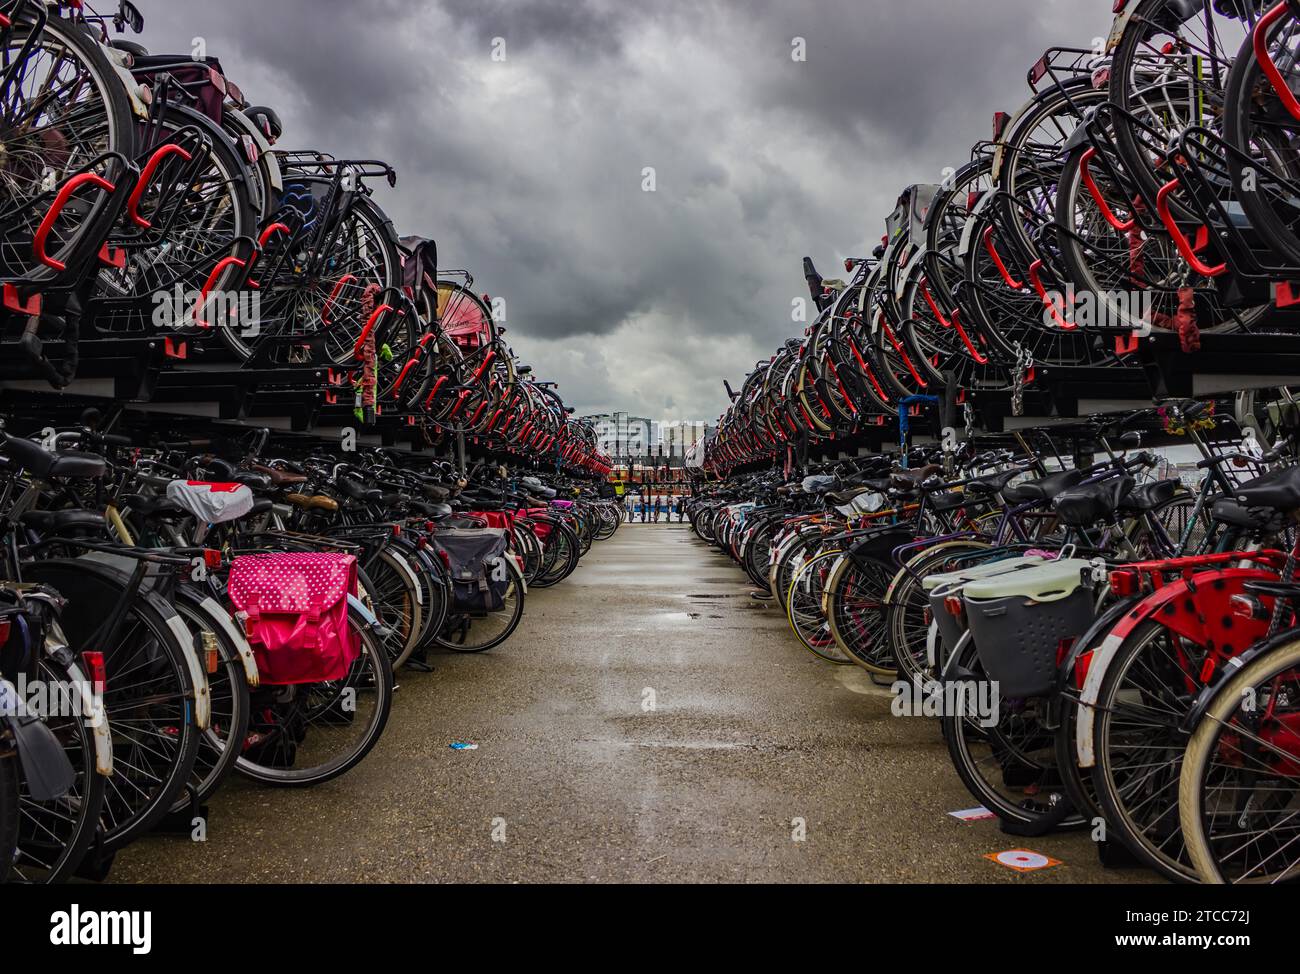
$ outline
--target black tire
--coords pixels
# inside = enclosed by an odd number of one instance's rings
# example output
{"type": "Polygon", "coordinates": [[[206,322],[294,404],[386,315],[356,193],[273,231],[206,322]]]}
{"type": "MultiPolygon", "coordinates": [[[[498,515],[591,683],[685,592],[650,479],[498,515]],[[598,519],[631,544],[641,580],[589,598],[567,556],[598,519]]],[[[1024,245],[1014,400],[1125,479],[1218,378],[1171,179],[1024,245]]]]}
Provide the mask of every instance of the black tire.
{"type": "Polygon", "coordinates": [[[512,635],[522,619],[527,588],[522,575],[513,557],[507,554],[503,562],[512,579],[507,591],[502,609],[482,616],[474,616],[452,610],[436,639],[438,646],[457,652],[482,652],[501,644],[512,635]],[[494,623],[490,630],[486,624],[490,619],[494,623]],[[477,625],[477,638],[474,632],[477,625]]]}
{"type": "MultiPolygon", "coordinates": [[[[169,603],[153,592],[142,592],[129,607],[116,644],[104,647],[107,682],[103,700],[113,739],[114,769],[107,786],[102,816],[104,850],[113,852],[150,830],[165,816],[190,779],[202,735],[196,723],[195,698],[206,686],[196,688],[191,673],[192,636],[169,603]],[[115,673],[130,673],[130,683],[114,682],[115,673]]],[[[49,560],[23,566],[27,579],[49,582],[69,601],[61,621],[74,651],[104,643],[98,631],[120,602],[127,582],[118,569],[80,558],[49,560]]]]}
{"type": "MultiPolygon", "coordinates": [[[[27,794],[25,784],[20,783],[20,816],[17,839],[19,856],[12,866],[8,881],[43,884],[57,884],[69,879],[77,870],[98,831],[108,779],[97,772],[93,719],[84,715],[77,717],[64,716],[47,718],[46,724],[59,740],[76,772],[76,780],[68,794],[49,802],[34,803],[27,794]]],[[[47,655],[38,665],[38,675],[45,681],[68,681],[66,685],[87,685],[88,679],[76,660],[66,667],[47,655]]]]}
{"type": "MultiPolygon", "coordinates": [[[[972,795],[1020,834],[1038,834],[1056,827],[1075,826],[1082,823],[1055,777],[1055,739],[1030,708],[1008,707],[1006,701],[999,701],[996,725],[984,728],[977,717],[945,711],[941,719],[943,733],[955,770],[972,795]]],[[[974,679],[959,681],[965,692],[987,682],[974,642],[968,639],[960,650],[957,665],[974,675],[974,679]]],[[[963,700],[980,698],[977,691],[974,697],[962,696],[963,700]]]]}
{"type": "MultiPolygon", "coordinates": [[[[292,696],[293,717],[303,720],[304,740],[282,748],[274,741],[257,752],[246,748],[235,764],[239,774],[265,784],[288,787],[307,787],[323,783],[343,774],[360,763],[380,739],[391,711],[393,692],[393,673],[386,654],[369,627],[368,622],[354,606],[349,606],[349,625],[361,638],[361,654],[347,677],[332,684],[315,684],[292,688],[263,688],[266,693],[292,696]],[[371,701],[361,732],[351,740],[339,740],[337,752],[317,765],[298,766],[296,762],[301,753],[297,745],[309,739],[314,726],[317,734],[327,735],[333,727],[355,725],[355,717],[344,717],[356,711],[343,709],[342,702],[350,697],[355,702],[365,693],[371,701]],[[290,755],[290,761],[273,760],[282,755],[290,755]]],[[[271,731],[281,735],[287,745],[288,732],[282,726],[271,731]]],[[[255,718],[252,727],[255,732],[259,726],[255,718]]]]}

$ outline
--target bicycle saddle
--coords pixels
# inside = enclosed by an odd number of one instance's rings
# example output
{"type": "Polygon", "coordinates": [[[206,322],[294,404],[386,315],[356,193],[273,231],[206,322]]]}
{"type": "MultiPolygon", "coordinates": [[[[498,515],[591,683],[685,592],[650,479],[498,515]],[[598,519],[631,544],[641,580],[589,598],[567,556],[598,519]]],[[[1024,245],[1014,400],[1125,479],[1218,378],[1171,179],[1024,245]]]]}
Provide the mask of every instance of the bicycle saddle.
{"type": "Polygon", "coordinates": [[[94,478],[103,476],[107,469],[107,462],[100,455],[71,451],[54,453],[46,450],[33,441],[3,434],[5,453],[37,479],[68,478],[94,478]]]}
{"type": "Polygon", "coordinates": [[[338,503],[333,498],[323,495],[306,495],[294,493],[286,496],[286,502],[305,510],[321,510],[333,512],[338,510],[338,503]]]}
{"type": "Polygon", "coordinates": [[[917,468],[897,468],[891,471],[890,480],[894,486],[906,489],[913,488],[929,477],[942,471],[941,467],[936,464],[928,464],[917,468]]]}
{"type": "Polygon", "coordinates": [[[1238,527],[1250,529],[1256,529],[1265,527],[1269,517],[1265,512],[1257,510],[1253,511],[1230,498],[1219,498],[1213,502],[1210,513],[1213,519],[1218,522],[1238,527]]]}
{"type": "Polygon", "coordinates": [[[1248,507],[1271,508],[1278,511],[1288,513],[1300,509],[1300,467],[1290,467],[1280,470],[1270,472],[1237,487],[1233,492],[1236,502],[1248,507]]]}
{"type": "Polygon", "coordinates": [[[52,511],[27,511],[18,518],[21,523],[42,532],[58,534],[70,531],[104,531],[105,523],[103,516],[94,512],[76,509],[52,511]]]}
{"type": "Polygon", "coordinates": [[[1127,493],[1133,489],[1133,478],[1125,476],[1085,485],[1076,486],[1060,493],[1053,499],[1053,505],[1062,523],[1072,527],[1083,528],[1112,518],[1127,493]]]}
{"type": "Polygon", "coordinates": [[[993,495],[1003,491],[1014,477],[1022,472],[1018,469],[1012,469],[975,478],[967,482],[965,486],[966,492],[973,495],[993,495]]]}
{"type": "Polygon", "coordinates": [[[340,476],[335,483],[339,490],[350,500],[365,503],[376,503],[381,502],[384,495],[382,491],[368,488],[360,482],[345,476],[340,476]]]}
{"type": "Polygon", "coordinates": [[[251,464],[251,470],[269,478],[271,486],[276,488],[304,483],[308,479],[305,475],[258,464],[251,464]]]}
{"type": "Polygon", "coordinates": [[[866,486],[862,486],[836,491],[827,491],[823,496],[827,500],[836,506],[844,506],[850,504],[856,498],[862,494],[872,492],[872,488],[866,486]]]}
{"type": "Polygon", "coordinates": [[[1054,473],[1038,479],[1003,489],[1003,497],[1010,503],[1022,503],[1032,501],[1048,501],[1066,489],[1076,486],[1086,478],[1086,473],[1078,470],[1068,470],[1054,473]]]}
{"type": "Polygon", "coordinates": [[[1135,487],[1123,498],[1120,508],[1129,511],[1150,511],[1172,498],[1181,486],[1181,480],[1172,478],[1148,483],[1135,487]]]}
{"type": "Polygon", "coordinates": [[[120,498],[121,506],[146,517],[184,516],[188,513],[164,496],[151,496],[140,494],[126,494],[120,498]]]}

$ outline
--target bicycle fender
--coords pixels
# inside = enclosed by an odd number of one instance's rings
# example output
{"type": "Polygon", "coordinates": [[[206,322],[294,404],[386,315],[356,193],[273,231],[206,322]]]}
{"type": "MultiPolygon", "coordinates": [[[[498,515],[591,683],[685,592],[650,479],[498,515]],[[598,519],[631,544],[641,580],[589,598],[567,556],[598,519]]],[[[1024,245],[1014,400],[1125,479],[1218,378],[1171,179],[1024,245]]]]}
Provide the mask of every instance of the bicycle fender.
{"type": "Polygon", "coordinates": [[[393,557],[399,568],[415,591],[415,599],[418,605],[423,605],[423,593],[418,578],[408,562],[406,552],[395,548],[389,548],[388,553],[393,557]]]}
{"type": "MultiPolygon", "coordinates": [[[[1197,600],[1188,599],[1188,579],[1184,578],[1163,586],[1143,599],[1123,616],[1094,652],[1080,699],[1080,707],[1076,728],[1076,751],[1080,767],[1095,767],[1093,736],[1096,707],[1105,673],[1124,641],[1139,625],[1158,616],[1162,624],[1179,634],[1204,645],[1211,645],[1215,636],[1225,631],[1221,621],[1226,618],[1233,622],[1227,599],[1240,587],[1229,582],[1276,578],[1276,574],[1262,569],[1233,568],[1200,573],[1191,579],[1197,594],[1197,600]]],[[[1261,637],[1268,626],[1265,622],[1246,629],[1244,642],[1247,646],[1261,637]]]]}
{"type": "MultiPolygon", "coordinates": [[[[83,716],[91,726],[97,773],[106,778],[113,774],[113,748],[111,731],[101,695],[92,694],[82,694],[82,708],[83,716]]],[[[85,674],[81,672],[80,658],[67,646],[67,639],[60,624],[55,619],[47,632],[45,652],[49,657],[69,661],[81,679],[85,681],[85,674]]]]}
{"type": "Polygon", "coordinates": [[[1299,634],[1294,629],[1284,631],[1268,639],[1261,640],[1227,661],[1214,675],[1213,679],[1199,693],[1181,727],[1189,733],[1194,731],[1197,725],[1221,689],[1236,675],[1238,671],[1256,658],[1279,647],[1295,642],[1299,634]]]}
{"type": "Polygon", "coordinates": [[[247,684],[250,689],[256,689],[260,684],[260,679],[255,658],[244,635],[234,623],[228,612],[226,612],[217,601],[208,595],[201,599],[200,603],[226,634],[235,646],[242,662],[247,684]]]}
{"type": "Polygon", "coordinates": [[[857,566],[864,567],[869,561],[878,561],[888,565],[892,565],[891,555],[895,549],[915,539],[910,531],[891,530],[880,534],[870,535],[848,548],[848,555],[857,566]]]}
{"type": "MultiPolygon", "coordinates": [[[[206,676],[206,670],[194,645],[194,638],[179,615],[168,605],[169,613],[164,616],[165,621],[181,645],[182,653],[191,677],[195,710],[195,723],[198,730],[203,731],[209,728],[211,717],[210,691],[206,676]]],[[[153,593],[142,593],[148,595],[153,593]]]]}

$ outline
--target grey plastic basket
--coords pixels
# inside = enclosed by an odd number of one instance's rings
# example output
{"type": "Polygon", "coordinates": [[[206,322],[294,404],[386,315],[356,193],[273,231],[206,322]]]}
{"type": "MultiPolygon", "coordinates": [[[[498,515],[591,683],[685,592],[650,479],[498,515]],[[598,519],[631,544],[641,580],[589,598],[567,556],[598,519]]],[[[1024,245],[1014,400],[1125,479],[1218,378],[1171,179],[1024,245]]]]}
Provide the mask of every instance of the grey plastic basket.
{"type": "Polygon", "coordinates": [[[1078,571],[1088,568],[1086,560],[1070,559],[1016,574],[1014,583],[997,577],[968,583],[964,589],[968,625],[983,667],[991,680],[997,681],[1001,698],[1021,698],[1048,695],[1055,685],[1058,649],[1062,641],[1080,636],[1092,622],[1095,612],[1095,597],[1090,585],[1078,582],[1062,585],[1059,579],[1071,569],[1078,571]],[[1009,587],[1018,588],[1017,592],[1006,594],[1009,587]]]}

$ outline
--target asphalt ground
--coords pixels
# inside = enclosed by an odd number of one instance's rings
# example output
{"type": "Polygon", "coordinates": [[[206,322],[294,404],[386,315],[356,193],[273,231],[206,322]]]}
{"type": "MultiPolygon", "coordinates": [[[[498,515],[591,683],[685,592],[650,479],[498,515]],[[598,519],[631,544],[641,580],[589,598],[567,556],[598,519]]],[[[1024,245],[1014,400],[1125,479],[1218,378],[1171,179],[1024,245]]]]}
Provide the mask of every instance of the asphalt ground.
{"type": "Polygon", "coordinates": [[[1002,834],[994,821],[961,822],[948,813],[976,805],[954,772],[937,727],[930,719],[893,717],[888,692],[857,667],[828,665],[802,650],[776,604],[752,599],[742,571],[679,524],[624,525],[611,540],[596,544],[574,575],[554,588],[529,592],[522,625],[506,644],[481,655],[436,654],[433,673],[403,673],[385,736],[362,764],[341,778],[309,790],[275,789],[233,779],[213,799],[203,843],[184,835],[151,835],[117,855],[112,882],[818,882],[1067,883],[1152,881],[1143,869],[1105,869],[1087,832],[1023,839],[1002,834]],[[1011,849],[1027,849],[1059,864],[1024,873],[985,858],[1011,849]],[[452,750],[452,742],[476,743],[477,749],[452,750]]]}

